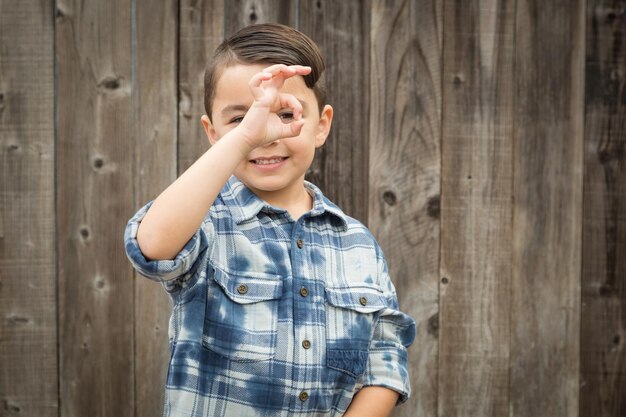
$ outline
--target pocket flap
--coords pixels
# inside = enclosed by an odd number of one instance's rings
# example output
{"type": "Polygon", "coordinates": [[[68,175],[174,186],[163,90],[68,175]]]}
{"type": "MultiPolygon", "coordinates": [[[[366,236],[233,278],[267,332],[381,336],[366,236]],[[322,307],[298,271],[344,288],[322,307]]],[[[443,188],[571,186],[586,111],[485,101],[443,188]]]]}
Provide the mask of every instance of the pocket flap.
{"type": "Polygon", "coordinates": [[[371,284],[361,283],[356,284],[348,284],[338,287],[326,287],[326,298],[328,303],[333,306],[353,310],[362,313],[372,313],[381,310],[387,306],[387,302],[382,292],[379,287],[371,284]]]}
{"type": "Polygon", "coordinates": [[[218,268],[214,268],[214,280],[224,291],[230,299],[240,304],[248,304],[281,298],[283,282],[280,276],[276,275],[249,272],[239,273],[226,272],[218,268]]]}

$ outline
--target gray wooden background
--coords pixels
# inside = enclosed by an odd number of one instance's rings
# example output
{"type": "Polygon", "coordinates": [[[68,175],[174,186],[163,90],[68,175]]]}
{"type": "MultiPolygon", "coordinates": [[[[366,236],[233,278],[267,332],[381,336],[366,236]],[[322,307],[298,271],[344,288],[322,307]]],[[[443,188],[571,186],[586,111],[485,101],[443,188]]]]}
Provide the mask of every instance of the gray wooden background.
{"type": "Polygon", "coordinates": [[[124,254],[122,238],[125,222],[141,205],[153,198],[208,147],[200,126],[203,66],[223,37],[250,23],[273,21],[296,26],[318,42],[327,59],[329,97],[337,112],[332,134],[308,176],[349,213],[368,224],[385,249],[403,308],[418,320],[418,337],[410,352],[414,395],[394,416],[507,416],[511,417],[626,416],[626,0],[370,0],[366,1],[254,0],[0,0],[0,416],[153,417],[160,414],[166,365],[169,300],[159,286],[135,276],[124,254]]]}

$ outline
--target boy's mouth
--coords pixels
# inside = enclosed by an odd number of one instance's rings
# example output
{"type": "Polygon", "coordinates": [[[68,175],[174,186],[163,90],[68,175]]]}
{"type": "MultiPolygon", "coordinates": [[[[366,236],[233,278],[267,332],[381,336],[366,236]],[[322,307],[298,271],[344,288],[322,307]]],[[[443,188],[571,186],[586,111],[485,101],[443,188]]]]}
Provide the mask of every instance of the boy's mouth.
{"type": "Polygon", "coordinates": [[[288,158],[285,157],[272,157],[268,158],[262,158],[252,159],[251,162],[258,165],[267,165],[276,164],[281,162],[288,158]]]}

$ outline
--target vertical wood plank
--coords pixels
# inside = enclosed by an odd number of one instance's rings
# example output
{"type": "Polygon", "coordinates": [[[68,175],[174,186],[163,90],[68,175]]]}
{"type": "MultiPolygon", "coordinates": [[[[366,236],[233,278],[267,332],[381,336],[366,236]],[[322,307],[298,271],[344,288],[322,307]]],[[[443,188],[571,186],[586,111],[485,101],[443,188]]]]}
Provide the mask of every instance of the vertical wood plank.
{"type": "Polygon", "coordinates": [[[577,416],[579,407],[579,350],[583,145],[585,4],[583,0],[559,1],[517,0],[516,17],[516,104],[514,142],[514,195],[515,199],[511,312],[511,414],[517,417],[554,416],[577,416]]]}
{"type": "Polygon", "coordinates": [[[585,96],[584,195],[582,251],[581,375],[580,416],[612,417],[626,415],[626,255],[626,164],[626,0],[587,0],[586,92],[585,96]]]}
{"type": "Polygon", "coordinates": [[[224,30],[224,0],[180,0],[179,37],[179,113],[178,172],[182,173],[201,155],[208,149],[209,144],[201,125],[200,118],[204,113],[204,73],[206,65],[213,55],[214,51],[223,39],[224,30]]]}
{"type": "Polygon", "coordinates": [[[226,36],[231,36],[240,29],[251,24],[266,23],[270,22],[283,24],[296,27],[296,1],[290,0],[229,0],[226,5],[226,9],[225,30],[226,36]]]}
{"type": "MultiPolygon", "coordinates": [[[[415,318],[417,325],[417,338],[409,353],[412,393],[408,403],[397,409],[394,415],[424,417],[437,415],[439,272],[439,229],[441,114],[442,0],[414,0],[410,1],[373,1],[371,9],[371,42],[369,99],[357,95],[355,102],[370,101],[369,178],[370,187],[369,226],[385,252],[402,309],[415,318]]],[[[351,76],[351,64],[345,63],[340,69],[347,77],[351,76]]],[[[360,90],[354,88],[343,93],[350,94],[360,90]]],[[[356,136],[352,140],[357,142],[363,140],[356,136]]],[[[349,139],[340,136],[339,141],[349,139]]]]}
{"type": "Polygon", "coordinates": [[[182,173],[201,155],[208,149],[209,144],[200,122],[200,118],[204,113],[204,71],[216,48],[222,41],[225,34],[230,36],[245,25],[270,21],[293,25],[295,21],[296,11],[295,3],[288,0],[241,0],[224,2],[223,0],[180,0],[179,83],[179,119],[178,172],[182,173]]]}
{"type": "Polygon", "coordinates": [[[201,127],[200,118],[205,113],[203,104],[204,94],[203,76],[206,65],[212,57],[214,51],[226,36],[230,36],[246,25],[258,23],[275,22],[294,26],[296,17],[296,3],[290,0],[236,0],[224,2],[219,0],[205,0],[199,3],[188,0],[181,0],[181,42],[180,85],[181,92],[180,117],[179,173],[183,171],[208,149],[208,141],[201,127]],[[201,62],[202,66],[195,64],[201,62]]]}
{"type": "Polygon", "coordinates": [[[325,2],[314,0],[303,0],[300,4],[298,28],[318,45],[325,59],[326,69],[324,76],[328,102],[334,109],[334,119],[330,134],[324,146],[317,151],[315,159],[307,174],[307,179],[319,186],[328,197],[336,203],[348,214],[367,223],[368,195],[368,132],[369,126],[366,119],[369,108],[369,34],[370,12],[369,1],[359,2],[325,2]]]}
{"type": "Polygon", "coordinates": [[[54,6],[52,1],[0,1],[0,416],[56,416],[58,412],[57,386],[56,269],[54,186],[54,6]]]}
{"type": "MultiPolygon", "coordinates": [[[[135,37],[134,115],[135,157],[135,195],[136,209],[155,197],[177,178],[177,42],[178,0],[154,2],[135,1],[134,29],[135,37]]],[[[136,417],[151,417],[163,415],[163,396],[169,356],[168,341],[168,319],[171,312],[171,302],[162,287],[135,273],[135,399],[136,417]]]]}
{"type": "Polygon", "coordinates": [[[104,2],[86,2],[75,0],[58,0],[56,32],[58,80],[58,194],[57,205],[59,232],[60,281],[59,294],[60,316],[61,414],[66,417],[134,415],[133,380],[133,282],[129,278],[132,274],[122,243],[125,223],[133,211],[131,72],[131,0],[116,0],[104,2]]]}
{"type": "Polygon", "coordinates": [[[444,8],[443,101],[441,261],[439,388],[438,416],[509,416],[509,325],[511,257],[512,170],[514,20],[515,0],[474,0],[463,2],[447,0],[444,8]]]}

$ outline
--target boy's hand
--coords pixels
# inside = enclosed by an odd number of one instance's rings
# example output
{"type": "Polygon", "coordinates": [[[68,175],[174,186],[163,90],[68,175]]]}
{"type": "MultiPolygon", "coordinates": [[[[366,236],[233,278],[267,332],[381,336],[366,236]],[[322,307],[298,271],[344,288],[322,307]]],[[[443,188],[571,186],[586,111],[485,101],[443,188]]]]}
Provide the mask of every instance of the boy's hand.
{"type": "Polygon", "coordinates": [[[311,72],[311,68],[297,65],[289,66],[280,64],[273,65],[254,75],[249,83],[250,89],[255,100],[237,128],[244,137],[252,149],[282,138],[298,136],[304,124],[302,118],[302,107],[300,103],[293,95],[279,92],[286,80],[291,77],[306,75],[311,72]]]}

